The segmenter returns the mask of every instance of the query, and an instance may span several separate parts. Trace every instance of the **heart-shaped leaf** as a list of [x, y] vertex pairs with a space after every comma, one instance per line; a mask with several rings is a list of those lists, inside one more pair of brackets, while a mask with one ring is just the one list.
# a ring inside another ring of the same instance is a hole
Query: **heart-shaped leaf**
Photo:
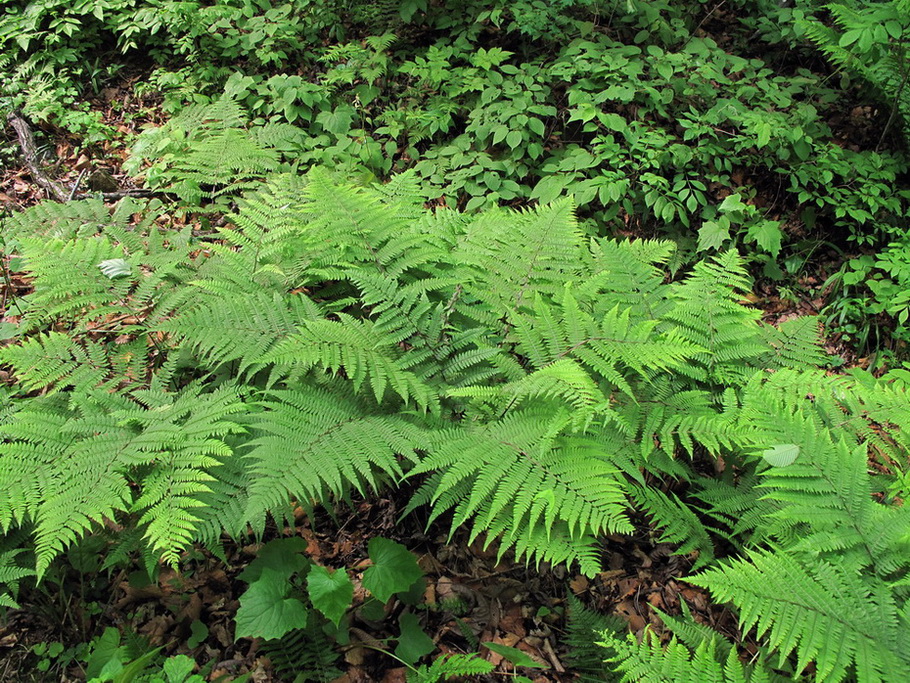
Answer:
[[337, 626], [345, 612], [350, 607], [353, 596], [353, 586], [346, 572], [342, 570], [333, 570], [314, 564], [307, 577], [307, 586], [310, 599], [314, 607], [318, 610]]
[[423, 573], [417, 563], [415, 556], [400, 544], [385, 538], [375, 537], [369, 543], [368, 550], [369, 556], [373, 563], [364, 573], [362, 585], [382, 602], [387, 602], [394, 593], [406, 591]]

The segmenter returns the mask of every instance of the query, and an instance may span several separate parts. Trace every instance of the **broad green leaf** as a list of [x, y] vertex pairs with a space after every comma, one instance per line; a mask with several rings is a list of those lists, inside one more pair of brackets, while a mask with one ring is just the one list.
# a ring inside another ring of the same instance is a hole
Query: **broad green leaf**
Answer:
[[544, 665], [534, 660], [519, 649], [491, 642], [485, 642], [481, 644], [490, 650], [500, 655], [508, 661], [516, 666], [535, 668], [546, 668]]
[[341, 135], [350, 131], [355, 112], [352, 107], [344, 106], [340, 106], [331, 112], [325, 111], [320, 113], [317, 117], [317, 122], [321, 124], [327, 131], [337, 135]]
[[509, 129], [504, 125], [500, 124], [494, 129], [492, 141], [494, 145], [498, 144], [504, 140], [509, 133]]
[[100, 677], [102, 671], [109, 662], [115, 659], [120, 660], [122, 651], [121, 636], [118, 630], [112, 627], [107, 627], [101, 636], [95, 638], [92, 642], [92, 650], [86, 661], [85, 674], [88, 679]]
[[268, 640], [278, 638], [291, 631], [305, 627], [307, 622], [307, 611], [304, 605], [299, 599], [287, 597], [291, 587], [290, 583], [284, 575], [269, 568], [264, 568], [258, 578], [240, 598], [240, 607], [236, 614], [236, 626], [235, 639], [246, 637], [260, 637]]
[[107, 278], [114, 279], [130, 275], [132, 271], [132, 267], [129, 262], [121, 258], [109, 259], [99, 263], [98, 267]]
[[603, 113], [599, 115], [600, 122], [608, 129], [614, 131], [623, 132], [628, 129], [628, 121], [623, 117], [614, 113]]
[[191, 623], [190, 627], [191, 633], [190, 637], [187, 641], [187, 647], [193, 649], [205, 641], [209, 634], [209, 629], [203, 622], [197, 619]]
[[423, 573], [417, 563], [415, 556], [399, 543], [380, 537], [374, 537], [369, 543], [368, 550], [369, 556], [374, 564], [364, 572], [363, 581], [363, 586], [382, 602], [387, 602], [393, 594], [407, 590]]
[[395, 655], [408, 664], [413, 665], [422, 657], [434, 651], [436, 646], [434, 642], [421, 628], [417, 616], [410, 613], [403, 613], [399, 621], [401, 631], [395, 651]]
[[307, 559], [299, 554], [306, 549], [306, 543], [301, 537], [274, 539], [258, 550], [257, 558], [237, 577], [243, 581], [251, 584], [257, 580], [264, 569], [269, 569], [285, 578], [289, 578], [294, 574], [302, 570], [307, 565]]
[[523, 139], [523, 137], [520, 131], [512, 130], [514, 131], [509, 132], [505, 139], [506, 142], [510, 149], [514, 149], [520, 145]]
[[337, 626], [345, 612], [350, 607], [353, 596], [353, 586], [345, 570], [332, 570], [319, 565], [313, 565], [307, 577], [307, 586], [310, 599], [314, 606], [333, 623]]
[[741, 196], [737, 193], [733, 193], [724, 198], [724, 199], [718, 207], [721, 212], [740, 212], [748, 210], [748, 205], [743, 202]]
[[777, 467], [785, 467], [791, 465], [796, 459], [800, 452], [800, 447], [796, 444], [779, 444], [771, 447], [762, 452], [762, 456], [770, 465]]
[[0, 322], [0, 341], [3, 341], [15, 338], [19, 332], [19, 326], [13, 323], [4, 322]]
[[749, 238], [754, 239], [760, 247], [770, 254], [772, 258], [777, 258], [781, 248], [782, 233], [779, 222], [768, 220], [764, 220], [750, 228], [747, 234]]
[[570, 177], [561, 175], [549, 175], [541, 178], [531, 193], [530, 198], [538, 200], [541, 205], [549, 204], [560, 196], [566, 186], [570, 181]]
[[771, 124], [767, 122], [760, 122], [755, 126], [755, 130], [757, 139], [756, 141], [759, 148], [766, 146], [770, 142], [771, 136]]
[[191, 675], [196, 664], [194, 660], [185, 655], [175, 655], [167, 659], [164, 663], [162, 668], [164, 673], [167, 678], [168, 683], [184, 683]]
[[698, 231], [698, 250], [702, 251], [710, 249], [719, 249], [730, 236], [729, 229], [721, 225], [715, 221], [705, 221]]

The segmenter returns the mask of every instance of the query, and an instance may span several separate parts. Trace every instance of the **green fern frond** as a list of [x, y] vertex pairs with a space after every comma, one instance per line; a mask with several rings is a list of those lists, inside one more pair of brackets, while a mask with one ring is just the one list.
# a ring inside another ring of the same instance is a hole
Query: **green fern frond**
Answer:
[[659, 319], [665, 314], [670, 304], [666, 296], [664, 281], [665, 275], [662, 268], [672, 256], [675, 246], [671, 241], [641, 240], [622, 242], [614, 240], [598, 239], [590, 242], [589, 275], [575, 286], [579, 300], [590, 300], [597, 298], [601, 307], [608, 310], [618, 305], [623, 309], [630, 309], [634, 317], [640, 319]]
[[812, 316], [801, 316], [782, 323], [778, 326], [763, 325], [761, 329], [772, 351], [769, 358], [765, 361], [768, 368], [813, 369], [825, 366], [829, 361], [829, 356], [825, 353], [821, 344], [820, 322]]
[[292, 680], [296, 677], [304, 676], [301, 680], [328, 683], [336, 679], [343, 673], [337, 668], [338, 658], [335, 645], [326, 634], [320, 622], [314, 619], [309, 619], [306, 628], [293, 630], [281, 638], [262, 642], [262, 650], [269, 658], [278, 673]]
[[240, 372], [255, 364], [280, 342], [295, 333], [301, 323], [322, 318], [318, 307], [303, 294], [281, 296], [277, 293], [259, 292], [230, 296], [203, 296], [197, 305], [187, 305], [179, 315], [157, 326], [157, 330], [171, 334], [194, 350], [202, 359], [215, 364], [240, 361]]
[[587, 608], [574, 595], [570, 594], [566, 597], [568, 605], [566, 631], [564, 642], [567, 648], [567, 664], [580, 672], [579, 680], [585, 683], [615, 683], [620, 677], [612, 672], [612, 668], [605, 660], [614, 652], [597, 643], [604, 632], [620, 633], [626, 630], [626, 624], [620, 618], [610, 615], [602, 614]]
[[910, 657], [903, 646], [910, 635], [910, 625], [900, 617], [895, 598], [884, 584], [866, 581], [854, 572], [818, 559], [806, 563], [787, 553], [764, 550], [751, 551], [747, 559], [730, 561], [722, 567], [702, 573], [690, 581], [710, 589], [719, 600], [733, 602], [739, 610], [743, 631], [755, 628], [759, 637], [767, 636], [769, 646], [778, 652], [782, 660], [794, 651], [798, 654], [797, 672], [801, 672], [812, 662], [816, 662], [816, 679], [838, 683], [852, 672], [861, 683], [893, 680], [893, 673], [910, 668]]
[[756, 323], [760, 314], [739, 304], [738, 299], [749, 291], [749, 279], [736, 252], [728, 252], [713, 259], [699, 262], [694, 268], [692, 275], [673, 289], [677, 305], [668, 315], [668, 319], [678, 324], [681, 338], [706, 350], [694, 357], [694, 363], [687, 367], [679, 367], [679, 371], [696, 380], [738, 385], [753, 374], [754, 361], [767, 353], [767, 346], [762, 342], [760, 330]]
[[464, 238], [459, 246], [459, 259], [463, 264], [462, 279], [467, 289], [490, 308], [489, 316], [495, 319], [534, 300], [536, 293], [552, 296], [561, 296], [565, 284], [573, 280], [582, 260], [582, 237], [570, 200], [562, 200], [548, 206], [521, 213], [511, 212], [507, 214], [496, 210], [483, 213], [466, 226]]
[[26, 392], [50, 388], [57, 391], [70, 388], [83, 392], [99, 387], [108, 376], [107, 352], [102, 345], [91, 342], [81, 344], [66, 334], [57, 331], [27, 339], [18, 345], [0, 348], [0, 363], [10, 365], [16, 374], [17, 381]]
[[661, 542], [672, 543], [680, 545], [673, 554], [686, 555], [694, 552], [698, 553], [692, 568], [693, 572], [714, 562], [714, 546], [707, 529], [690, 507], [683, 503], [674, 493], [664, 493], [658, 489], [651, 487], [630, 486], [629, 491], [631, 497], [638, 505], [661, 529]]
[[[550, 537], [558, 522], [565, 525], [568, 548], [559, 553], [567, 555], [554, 561], [591, 558], [590, 541], [595, 534], [618, 532], [632, 528], [625, 516], [624, 488], [617, 468], [597, 443], [573, 437], [559, 437], [557, 431], [565, 419], [543, 406], [512, 411], [500, 420], [473, 427], [462, 434], [445, 432], [445, 441], [430, 447], [430, 454], [408, 476], [432, 473], [409, 504], [409, 510], [425, 503], [432, 503], [431, 521], [447, 510], [453, 510], [452, 531], [472, 518], [470, 540], [485, 532], [488, 543], [501, 535], [501, 548], [515, 547], [518, 556], [550, 561], [557, 548]], [[587, 572], [598, 565], [586, 561], [582, 569]]]
[[409, 672], [407, 680], [416, 683], [436, 683], [466, 676], [478, 676], [491, 673], [495, 667], [488, 661], [480, 658], [476, 655], [451, 653], [436, 658], [430, 666], [418, 666], [413, 673]]
[[[778, 504], [780, 509], [771, 514], [774, 535], [794, 538], [794, 548], [813, 553], [837, 551], [840, 562], [860, 568], [873, 567], [885, 572], [908, 565], [901, 557], [899, 538], [910, 533], [910, 513], [901, 508], [887, 507], [873, 502], [870, 478], [866, 474], [868, 446], [860, 441], [865, 433], [852, 425], [857, 422], [838, 404], [829, 412], [824, 404], [829, 400], [819, 393], [814, 401], [806, 398], [805, 388], [807, 383], [830, 391], [849, 379], [824, 380], [816, 375], [780, 371], [767, 379], [758, 376], [746, 390], [740, 419], [754, 431], [750, 439], [759, 447], [768, 448], [778, 444], [790, 444], [797, 448], [795, 462], [786, 466], [768, 468], [763, 471], [765, 496]], [[891, 519], [887, 527], [880, 526], [884, 518]], [[839, 420], [835, 423], [829, 422], [834, 416]]]
[[389, 386], [405, 403], [412, 401], [422, 410], [438, 411], [438, 397], [434, 390], [408, 369], [408, 360], [403, 358], [397, 346], [399, 340], [381, 332], [370, 321], [358, 320], [346, 314], [338, 314], [339, 321], [322, 320], [306, 321], [298, 327], [298, 332], [278, 343], [273, 349], [257, 359], [259, 363], [288, 366], [305, 371], [317, 365], [337, 374], [342, 371], [358, 391], [367, 382], [378, 404], [382, 402]]
[[258, 402], [262, 412], [254, 416], [251, 427], [253, 437], [248, 443], [251, 479], [249, 484], [246, 516], [255, 526], [267, 513], [281, 511], [292, 498], [305, 507], [324, 502], [332, 495], [345, 497], [352, 488], [364, 494], [368, 486], [375, 489], [384, 478], [401, 479], [405, 464], [416, 460], [415, 450], [424, 448], [427, 437], [424, 432], [399, 417], [380, 414], [369, 408], [367, 403], [354, 396], [313, 386], [301, 385], [298, 389], [271, 392]]
[[34, 576], [36, 572], [30, 568], [21, 566], [20, 561], [16, 559], [27, 551], [23, 548], [0, 551], [0, 607], [20, 608], [15, 599], [18, 594], [20, 581], [24, 578]]
[[142, 434], [134, 439], [131, 446], [150, 459], [151, 468], [143, 480], [141, 494], [133, 504], [133, 510], [143, 512], [138, 523], [146, 527], [146, 536], [152, 549], [166, 562], [176, 565], [180, 552], [195, 540], [200, 517], [193, 511], [204, 504], [198, 497], [211, 491], [209, 484], [214, 478], [209, 472], [224, 460], [234, 457], [232, 449], [223, 441], [226, 436], [245, 431], [232, 417], [246, 408], [237, 389], [229, 385], [204, 394], [199, 385], [190, 385], [174, 397], [150, 390], [133, 392], [145, 409], [117, 412], [120, 423], [142, 426]]
[[604, 633], [603, 645], [618, 652], [611, 660], [622, 675], [621, 683], [760, 683], [783, 682], [783, 678], [774, 674], [768, 669], [760, 666], [748, 667], [742, 664], [733, 650], [722, 660], [718, 659], [715, 641], [707, 641], [692, 650], [674, 639], [665, 646], [661, 644], [658, 636], [648, 628], [641, 643], [631, 633], [625, 640], [609, 633]]
[[132, 173], [140, 172], [144, 161], [155, 161], [158, 182], [177, 194], [190, 205], [198, 206], [204, 198], [214, 198], [227, 193], [233, 193], [256, 186], [252, 181], [279, 168], [281, 157], [280, 148], [288, 146], [295, 138], [287, 125], [268, 124], [248, 130], [248, 119], [239, 104], [226, 95], [211, 103], [190, 105], [159, 128], [145, 131], [134, 145], [125, 168]]
[[63, 203], [51, 202], [43, 202], [8, 217], [4, 224], [4, 239], [14, 243], [23, 238], [59, 239], [64, 242], [78, 241], [93, 237], [115, 225], [130, 225], [133, 215], [141, 213], [144, 217], [137, 228], [142, 232], [155, 217], [155, 212], [149, 210], [149, 203], [127, 198], [117, 204], [112, 213], [110, 207], [98, 199], [88, 199]]

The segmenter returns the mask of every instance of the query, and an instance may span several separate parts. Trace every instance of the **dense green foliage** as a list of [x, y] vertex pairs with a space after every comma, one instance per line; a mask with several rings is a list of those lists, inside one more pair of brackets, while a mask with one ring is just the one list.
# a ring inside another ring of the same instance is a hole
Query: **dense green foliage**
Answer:
[[[342, 2], [338, 0], [24, 0], [7, 4], [0, 19], [0, 104], [93, 150], [120, 137], [91, 103], [118, 74], [144, 73], [133, 94], [156, 102], [169, 119], [128, 139], [124, 170], [159, 194], [152, 200], [45, 202], [2, 219], [4, 321], [0, 331], [0, 502], [0, 610], [82, 553], [100, 555], [96, 569], [179, 567], [196, 547], [222, 558], [227, 540], [261, 539], [305, 512], [392, 490], [408, 513], [534, 566], [564, 564], [592, 577], [603, 571], [603, 538], [647, 526], [689, 564], [688, 582], [736, 610], [741, 638], [735, 641], [684, 614], [659, 614], [669, 641], [648, 629], [641, 640], [577, 602], [570, 604], [567, 638], [575, 666], [593, 681], [897, 681], [910, 665], [910, 509], [910, 375], [899, 367], [910, 339], [910, 194], [904, 187], [910, 126], [907, 1], [815, 3], [739, 0], [722, 33], [701, 3], [631, 0]], [[243, 573], [234, 636], [264, 639], [276, 670], [329, 681], [336, 671], [331, 646], [347, 639], [355, 589], [346, 568], [331, 570], [308, 559], [300, 538], [271, 541]], [[374, 611], [400, 601], [392, 656], [424, 682], [489, 673], [490, 662], [459, 653], [421, 662], [435, 647], [418, 623], [422, 571], [408, 550], [390, 540], [373, 537], [361, 587]], [[825, 321], [869, 351], [892, 342], [891, 373], [831, 372], [842, 362], [823, 351], [820, 319], [803, 316], [770, 326], [750, 303], [756, 278], [790, 284], [828, 248], [852, 255], [831, 278]], [[198, 681], [191, 660], [127, 642], [112, 628], [68, 656], [83, 663], [88, 680]], [[857, 102], [880, 102], [879, 129], [854, 141], [833, 111]], [[537, 665], [518, 649], [475, 641], [519, 668]], [[28, 294], [12, 297], [11, 272], [27, 277]]]
[[[904, 461], [910, 406], [905, 389], [862, 376], [829, 377], [812, 369], [824, 363], [810, 318], [767, 328], [739, 301], [748, 283], [734, 252], [698, 264], [688, 278], [666, 284], [659, 268], [672, 254], [671, 243], [614, 241], [584, 235], [567, 200], [530, 212], [491, 210], [475, 215], [423, 210], [413, 176], [403, 175], [375, 191], [334, 184], [322, 171], [305, 176], [276, 176], [245, 198], [204, 258], [188, 233], [123, 229], [114, 218], [88, 225], [82, 217], [101, 204], [43, 205], [18, 216], [9, 231], [34, 279], [34, 293], [22, 301], [21, 341], [0, 350], [0, 361], [14, 369], [23, 393], [4, 419], [0, 475], [4, 484], [3, 527], [30, 529], [38, 576], [69, 546], [110, 518], [142, 531], [113, 541], [111, 563], [136, 547], [148, 562], [176, 562], [191, 543], [217, 544], [222, 532], [235, 536], [290, 514], [289, 502], [310, 506], [417, 477], [421, 483], [410, 507], [429, 505], [433, 513], [531, 561], [570, 562], [593, 576], [600, 568], [597, 536], [633, 530], [626, 515], [631, 499], [707, 570], [690, 579], [740, 608], [745, 629], [755, 626], [783, 665], [792, 651], [797, 673], [813, 660], [829, 680], [841, 680], [854, 665], [859, 680], [871, 681], [906, 663], [898, 645], [908, 634], [902, 589], [910, 518], [905, 507], [874, 501], [865, 463], [871, 444], [891, 461]], [[704, 478], [674, 454], [722, 454], [736, 480]], [[740, 558], [717, 564], [712, 530], [702, 525], [698, 508], [744, 550]], [[653, 475], [680, 477], [691, 483], [687, 501], [649, 485]], [[295, 625], [288, 612], [279, 626], [260, 634], [276, 638]]]

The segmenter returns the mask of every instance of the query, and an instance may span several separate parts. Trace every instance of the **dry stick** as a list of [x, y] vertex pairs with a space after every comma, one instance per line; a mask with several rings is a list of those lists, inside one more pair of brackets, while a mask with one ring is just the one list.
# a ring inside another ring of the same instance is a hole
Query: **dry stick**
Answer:
[[46, 176], [39, 168], [37, 150], [33, 135], [26, 121], [16, 112], [12, 112], [7, 116], [8, 121], [16, 132], [28, 170], [34, 181], [59, 202], [66, 202], [70, 195], [63, 187]]
[[[68, 202], [78, 197], [82, 198], [99, 194], [99, 193], [78, 193], [78, 188], [86, 171], [81, 172], [76, 183], [69, 192], [60, 184], [53, 181], [39, 169], [37, 155], [37, 149], [34, 137], [28, 124], [18, 112], [13, 112], [7, 117], [10, 124], [16, 131], [26, 164], [30, 174], [35, 182], [43, 188], [55, 199], [60, 202]], [[100, 193], [103, 200], [116, 200], [128, 197], [144, 197], [156, 194], [167, 194], [163, 192], [157, 192], [146, 189], [128, 189], [119, 191]]]
[[[114, 200], [129, 197], [142, 197], [167, 194], [165, 191], [157, 191], [139, 188], [109, 192], [100, 193], [103, 200]], [[83, 196], [97, 196], [98, 193], [84, 193]]]
[[75, 183], [72, 188], [67, 201], [72, 201], [75, 197], [80, 184], [83, 178], [88, 171], [88, 167], [85, 167], [80, 173]]

